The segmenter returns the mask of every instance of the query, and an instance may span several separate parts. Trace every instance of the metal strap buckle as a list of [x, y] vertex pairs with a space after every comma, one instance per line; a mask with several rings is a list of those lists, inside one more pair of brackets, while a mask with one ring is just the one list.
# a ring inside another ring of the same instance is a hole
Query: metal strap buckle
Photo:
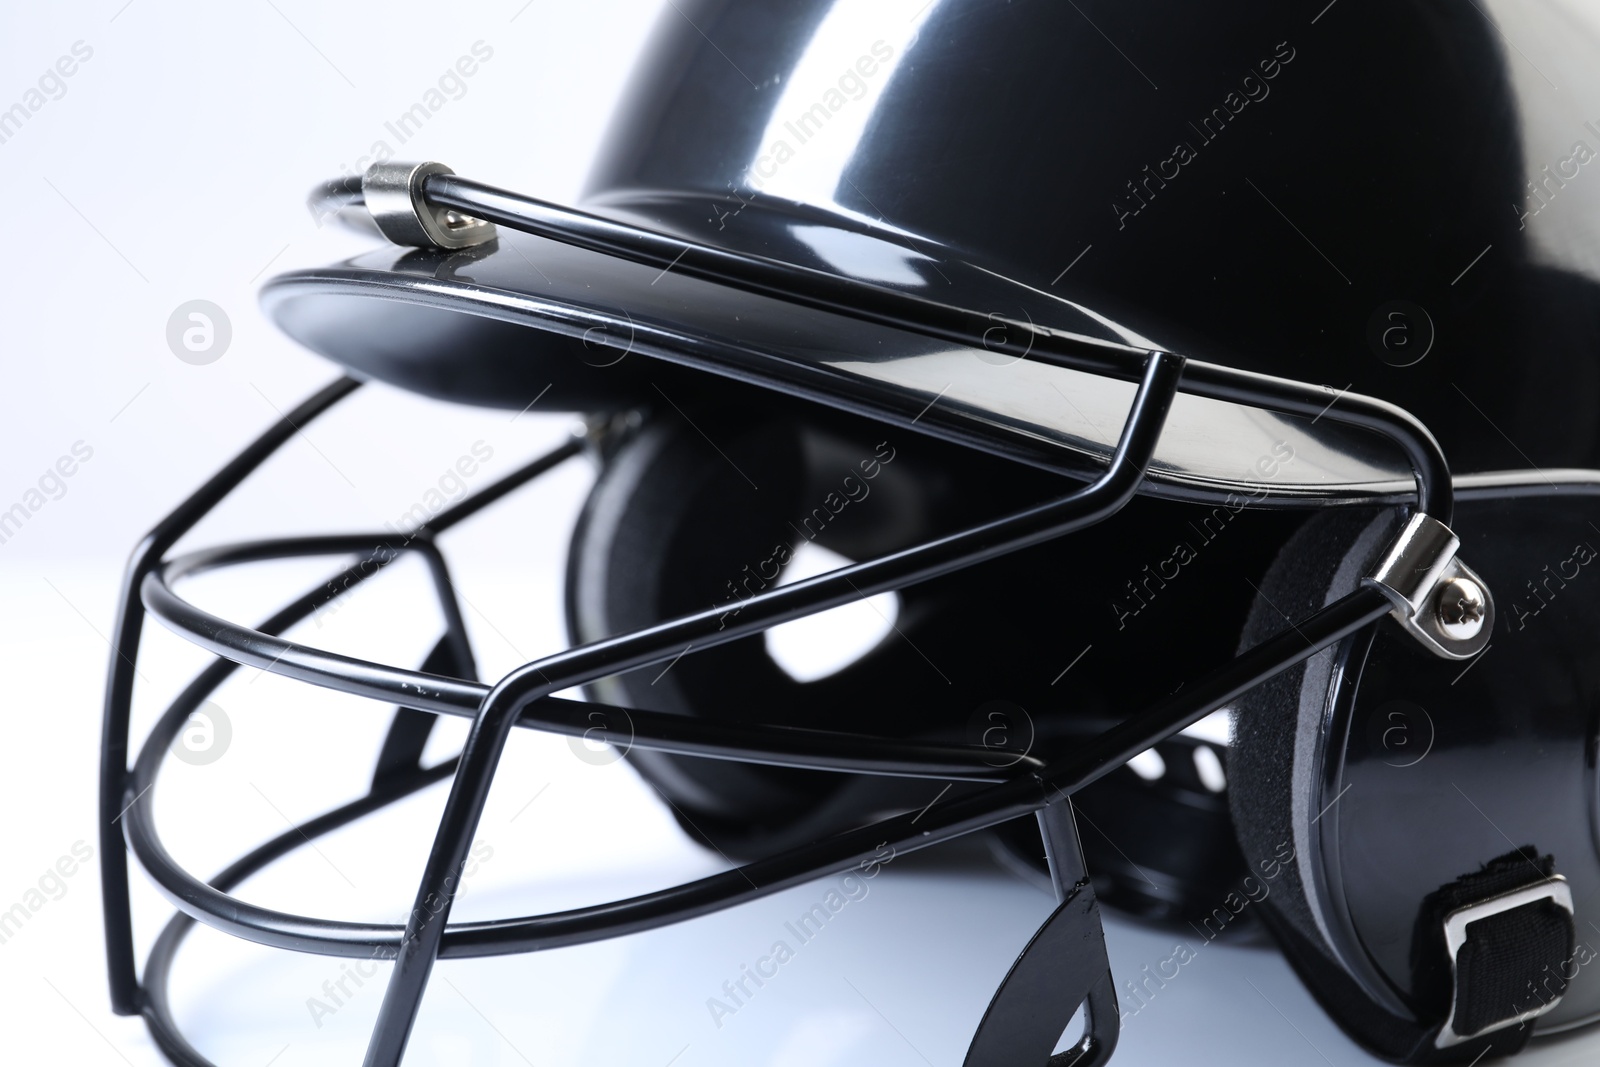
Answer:
[[1504, 1028], [1520, 1025], [1548, 1012], [1558, 1005], [1562, 999], [1560, 994], [1535, 1008], [1467, 1034], [1458, 1033], [1455, 1028], [1456, 1007], [1458, 992], [1457, 958], [1467, 939], [1467, 929], [1473, 923], [1538, 901], [1550, 901], [1571, 915], [1574, 911], [1571, 888], [1563, 877], [1554, 874], [1549, 880], [1455, 910], [1446, 917], [1444, 924], [1445, 942], [1451, 965], [1452, 987], [1450, 1010], [1435, 1042], [1437, 1048], [1446, 1048]]

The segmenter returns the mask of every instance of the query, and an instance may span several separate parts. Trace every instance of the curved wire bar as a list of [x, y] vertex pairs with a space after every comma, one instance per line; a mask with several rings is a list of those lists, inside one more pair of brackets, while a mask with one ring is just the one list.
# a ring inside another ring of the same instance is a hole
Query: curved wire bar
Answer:
[[[1142, 482], [1182, 372], [1182, 358], [1160, 353], [1151, 356], [1110, 466], [1101, 479], [1050, 504], [784, 588], [765, 591], [744, 602], [740, 618], [730, 626], [715, 609], [574, 648], [513, 672], [495, 686], [472, 726], [397, 955], [366, 1058], [369, 1067], [397, 1065], [402, 1058], [431, 971], [442, 945], [452, 892], [466, 860], [466, 837], [474, 833], [505, 743], [520, 712], [530, 701], [567, 687], [666, 660], [696, 644], [714, 646], [811, 613], [918, 582], [1091, 525], [1115, 513], [1131, 499]], [[813, 864], [804, 847], [770, 859], [791, 877], [779, 879], [776, 888], [826, 873], [827, 863]], [[743, 895], [744, 887], [723, 875], [728, 884], [721, 891]], [[956, 832], [974, 829], [985, 821], [975, 817]], [[715, 889], [705, 907], [720, 903]], [[429, 909], [433, 900], [444, 902], [438, 910]], [[1009, 783], [984, 792], [1008, 789]]]
[[[455, 769], [458, 761], [453, 758], [433, 767], [413, 769], [373, 788], [368, 794], [290, 829], [254, 849], [210, 880], [210, 886], [222, 892], [230, 892], [249, 877], [303, 845], [448, 777]], [[154, 1042], [177, 1067], [216, 1067], [184, 1037], [173, 1015], [168, 992], [170, 972], [183, 941], [196, 925], [196, 920], [181, 911], [170, 920], [153, 945], [145, 968], [143, 1014]]]
[[[1139, 381], [1151, 352], [1002, 316], [988, 314], [775, 259], [703, 244], [515, 193], [453, 174], [433, 174], [422, 181], [422, 193], [428, 201], [514, 230], [766, 296], [971, 347], [990, 350], [1129, 381]], [[1184, 392], [1306, 417], [1325, 418], [1376, 432], [1399, 445], [1415, 471], [1421, 510], [1448, 525], [1453, 514], [1453, 490], [1449, 468], [1439, 444], [1427, 427], [1403, 408], [1379, 399], [1199, 361], [1190, 361], [1183, 380]], [[363, 201], [349, 181], [339, 187], [336, 210]]]
[[[635, 898], [575, 912], [498, 921], [496, 930], [480, 929], [487, 924], [453, 924], [447, 927], [442, 957], [453, 958], [503, 953], [515, 953], [618, 936], [628, 908], [644, 910], [657, 902], [648, 898]], [[291, 850], [446, 777], [456, 770], [456, 759], [430, 768], [417, 770], [361, 798], [282, 833], [246, 855], [211, 880], [209, 887], [222, 895]], [[182, 910], [159, 935], [146, 968], [143, 1012], [157, 1046], [179, 1067], [214, 1067], [182, 1035], [173, 1017], [165, 988], [179, 947], [197, 920]], [[933, 823], [903, 815], [896, 823], [858, 831], [852, 843], [835, 839], [829, 870], [803, 869], [799, 882], [845, 870], [881, 855], [886, 844], [905, 852], [974, 829], [940, 809]], [[1167, 735], [1200, 718], [1284, 666], [1282, 652], [1266, 644], [1245, 654], [1227, 682], [1200, 683], [1205, 695], [1170, 702], [1161, 726]], [[1317, 614], [1277, 640], [1299, 641], [1295, 663], [1385, 614], [1390, 606], [1380, 593], [1365, 589]], [[1043, 787], [1031, 790], [1033, 800], [993, 795], [984, 806], [977, 825], [989, 825], [1008, 808], [1016, 814], [1045, 807], [1059, 795], [1089, 782], [1099, 765], [1094, 754], [1078, 758], [1075, 771], [1057, 763], [1046, 776], [1028, 776]], [[733, 894], [696, 904], [712, 887], [707, 879], [670, 890], [680, 898], [677, 909], [635, 929], [649, 929], [737, 902]], [[170, 740], [192, 709], [237, 665], [224, 661], [213, 665], [211, 676], [198, 680], [188, 705], [175, 704], [160, 732]], [[765, 862], [715, 877], [730, 883], [735, 872], [750, 880], [745, 900], [795, 884]], [[359, 949], [336, 954], [390, 959], [403, 929], [393, 926], [382, 929], [383, 937], [360, 943]], [[331, 946], [324, 944], [314, 949], [329, 955]], [[536, 930], [544, 937], [527, 937]]]
[[[905, 853], [1009, 818], [1029, 813], [1088, 784], [1138, 753], [1219, 708], [1253, 685], [1339, 640], [1389, 612], [1388, 600], [1374, 590], [1361, 590], [1252, 650], [1174, 698], [1135, 717], [1085, 746], [1080, 752], [967, 797], [887, 820], [812, 846], [661, 891], [561, 913], [448, 925], [442, 943], [442, 959], [512, 954], [591, 942], [687, 919], [850, 868], [875, 856], [885, 845]], [[225, 932], [265, 945], [336, 956], [361, 957], [397, 947], [404, 929], [398, 925], [339, 922], [277, 912], [228, 896], [222, 875], [207, 885], [177, 867], [154, 834], [149, 797], [165, 748], [222, 672], [201, 677], [163, 717], [142, 753], [131, 785], [142, 793], [127, 815], [129, 845], [163, 893], [183, 912]], [[309, 833], [336, 812], [300, 826]]]
[[[943, 574], [1102, 520], [1130, 500], [1142, 479], [1182, 371], [1182, 358], [1161, 354], [1150, 359], [1150, 369], [1131, 408], [1123, 440], [1109, 470], [1099, 481], [1060, 500], [872, 561], [761, 593], [745, 603], [740, 617], [730, 625], [715, 607], [674, 621], [562, 653], [533, 666], [533, 672], [550, 686], [539, 697], [613, 673], [669, 658], [697, 641], [705, 648], [762, 631], [772, 625]], [[469, 684], [417, 674], [282, 642], [276, 661], [255, 656], [264, 669], [350, 693], [444, 710], [471, 703], [481, 724], [480, 692]], [[135, 794], [123, 820], [128, 842], [176, 905], [206, 919], [201, 899], [221, 910], [234, 907], [226, 921], [238, 924], [240, 933], [277, 924], [287, 945], [314, 933], [288, 916], [255, 915], [244, 902], [210, 899], [210, 892], [180, 871], [149, 828], [154, 813], [149, 790], [164, 747], [147, 742], [128, 788]], [[197, 640], [217, 654], [232, 659], [245, 653], [240, 630], [178, 601], [160, 578], [173, 568], [169, 565], [146, 575], [141, 587], [153, 612], [198, 616]], [[347, 536], [302, 539], [295, 543], [306, 552], [323, 553], [359, 550], [368, 539]], [[185, 558], [198, 570], [220, 559], [266, 558], [266, 549], [245, 548], [195, 553]], [[398, 549], [383, 543], [372, 549], [386, 563]], [[504, 725], [508, 732], [531, 698]], [[584, 665], [562, 672], [557, 661]], [[493, 703], [493, 692], [481, 704]]]
[[[709, 723], [682, 716], [546, 696], [528, 707], [516, 725], [562, 735], [673, 753], [816, 770], [982, 782], [998, 781], [1043, 764], [1035, 756], [978, 745], [949, 744], [806, 728]], [[332, 653], [228, 622], [186, 601], [171, 588], [176, 581], [213, 569], [250, 562], [353, 551], [372, 543], [364, 534], [259, 541], [201, 551], [173, 559], [144, 580], [144, 599], [151, 614], [189, 641], [237, 663], [356, 695], [461, 717], [474, 717], [491, 688], [486, 684], [404, 669]], [[1010, 772], [1001, 774], [994, 761], [1003, 756]]]
[[[496, 686], [391, 668], [284, 641], [276, 634], [411, 549], [425, 554], [445, 607], [448, 640], [466, 640], [446, 571], [431, 536], [579, 450], [576, 442], [468, 499], [398, 545], [365, 537], [301, 538], [208, 550], [161, 562], [172, 543], [303, 423], [356, 387], [344, 380], [314, 396], [232, 463], [147, 538], [129, 565], [118, 637], [133, 633], [113, 657], [113, 682], [123, 662], [130, 673], [119, 703], [121, 754], [125, 762], [127, 701], [142, 614], [136, 596], [167, 625], [224, 657], [199, 675], [157, 723], [131, 772], [113, 760], [113, 702], [108, 691], [108, 750], [103, 763], [102, 810], [111, 798], [127, 842], [180, 913], [158, 939], [146, 975], [150, 987], [118, 1002], [119, 980], [132, 980], [131, 938], [127, 945], [127, 973], [120, 976], [111, 916], [126, 913], [126, 852], [105, 848], [120, 859], [121, 886], [106, 901], [114, 1007], [143, 1011], [161, 1048], [180, 1063], [206, 1064], [174, 1027], [163, 987], [178, 946], [195, 919], [256, 942], [333, 955], [385, 953], [396, 962], [366, 1062], [398, 1064], [434, 959], [513, 953], [598, 940], [687, 919], [870, 861], [883, 846], [913, 850], [1037, 809], [1076, 790], [1271, 676], [1383, 616], [1391, 607], [1381, 593], [1361, 589], [1198, 682], [1047, 765], [1026, 758], [1001, 772], [980, 762], [996, 751], [771, 727], [708, 728], [688, 719], [600, 706], [605, 721], [594, 726], [595, 705], [555, 698], [553, 692], [758, 632], [783, 621], [924, 580], [1093, 524], [1116, 512], [1137, 490], [1185, 365], [1181, 358], [1152, 353], [1111, 466], [1099, 480], [1061, 500], [873, 561], [762, 593], [743, 604], [740, 620], [727, 627], [714, 609], [563, 652], [518, 669]], [[446, 925], [456, 879], [508, 732], [518, 725], [698, 755], [828, 769], [948, 777], [965, 770], [972, 780], [1007, 779], [980, 791], [684, 885], [569, 912]], [[476, 718], [461, 760], [374, 783], [368, 795], [261, 846], [206, 884], [176, 866], [155, 834], [151, 796], [164, 752], [189, 715], [240, 663], [403, 706]], [[334, 922], [257, 908], [228, 894], [239, 882], [311, 836], [338, 826], [454, 772], [454, 783], [407, 926]], [[325, 553], [365, 553], [362, 560], [251, 631], [206, 613], [172, 594], [172, 582], [207, 569], [253, 560]]]
[[[129, 804], [128, 733], [137, 657], [146, 613], [138, 592], [145, 577], [157, 569], [163, 556], [200, 520], [290, 438], [362, 384], [349, 377], [333, 381], [288, 412], [175, 509], [144, 538], [131, 555], [120, 590], [104, 705], [99, 788], [102, 899], [111, 1005], [115, 1014], [139, 1014], [142, 1002], [134, 955], [126, 850], [119, 825]], [[581, 451], [584, 443], [576, 438], [452, 506], [408, 536], [421, 540], [448, 528]], [[329, 582], [325, 590], [308, 593], [263, 625], [265, 632], [281, 632], [341, 590], [350, 588], [380, 570], [386, 560], [361, 561]], [[223, 660], [199, 677], [214, 677], [206, 693], [215, 689], [237, 665]], [[427, 554], [434, 577], [444, 574], [442, 558], [435, 552]], [[451, 598], [442, 599], [446, 620], [459, 619], [459, 611]]]
[[[128, 771], [110, 758], [111, 743], [119, 737], [125, 747], [134, 663], [142, 617], [139, 601], [134, 598], [141, 575], [200, 518], [305, 423], [351, 392], [360, 383], [345, 378], [330, 385], [290, 412], [150, 533], [130, 563], [122, 592], [118, 631], [129, 643], [115, 650], [107, 704], [106, 748], [102, 757], [102, 808], [110, 801], [122, 807], [103, 827], [112, 833], [112, 848], [102, 850], [102, 882], [110, 887], [104, 898], [110, 983], [114, 1010], [119, 1014], [142, 1014], [158, 1047], [180, 1067], [214, 1067], [184, 1039], [171, 1014], [166, 988], [177, 950], [195, 921], [181, 911], [168, 925], [151, 951], [142, 987], [132, 971], [133, 950], [129, 925], [126, 853], [117, 824], [131, 809]], [[457, 503], [402, 539], [424, 556], [439, 596], [447, 630], [446, 639], [456, 646], [459, 663], [471, 664], [466, 632], [444, 560], [431, 538], [583, 450], [583, 440], [576, 438]], [[212, 886], [226, 891], [294, 848], [454, 773], [457, 759], [430, 768], [410, 767], [372, 783], [368, 795], [296, 827], [252, 851], [211, 881]], [[377, 573], [400, 554], [387, 543], [328, 582], [296, 599], [262, 624], [263, 632], [277, 635], [339, 595]], [[240, 666], [235, 662], [220, 658], [199, 674], [171, 704], [147, 739], [142, 752], [163, 752], [191, 713]]]
[[126, 800], [129, 720], [144, 613], [138, 587], [175, 543], [295, 433], [361, 385], [347, 376], [334, 381], [297, 406], [254, 441], [163, 520], [135, 548], [126, 567], [117, 606], [103, 710], [99, 794], [99, 832], [102, 904], [111, 1002], [114, 1013], [126, 1015], [139, 1013], [140, 991], [135, 963], [126, 853], [118, 826]]

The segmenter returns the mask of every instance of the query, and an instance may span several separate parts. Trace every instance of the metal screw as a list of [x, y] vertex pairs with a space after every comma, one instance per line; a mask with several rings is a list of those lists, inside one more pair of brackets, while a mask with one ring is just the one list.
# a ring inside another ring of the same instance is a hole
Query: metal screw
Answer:
[[1485, 621], [1486, 603], [1484, 592], [1477, 583], [1462, 577], [1455, 577], [1439, 584], [1435, 600], [1435, 611], [1441, 630], [1446, 637], [1455, 640], [1470, 640], [1478, 635]]

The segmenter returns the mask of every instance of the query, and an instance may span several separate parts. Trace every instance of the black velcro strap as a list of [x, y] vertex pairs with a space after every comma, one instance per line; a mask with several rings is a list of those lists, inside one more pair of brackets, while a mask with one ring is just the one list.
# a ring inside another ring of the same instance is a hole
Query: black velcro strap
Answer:
[[1537, 901], [1467, 924], [1467, 940], [1456, 956], [1456, 991], [1454, 1027], [1458, 1033], [1472, 1034], [1551, 1004], [1565, 992], [1567, 982], [1562, 973], [1575, 948], [1575, 930], [1571, 914], [1550, 899]]
[[[1434, 892], [1424, 903], [1414, 954], [1421, 1007], [1437, 1019], [1454, 1014], [1451, 1029], [1458, 1035], [1478, 1034], [1553, 1005], [1565, 993], [1567, 963], [1575, 949], [1575, 929], [1570, 911], [1551, 899], [1537, 899], [1507, 910], [1491, 911], [1474, 920], [1471, 912], [1509, 894], [1553, 883], [1553, 859], [1529, 847], [1495, 858], [1480, 871], [1464, 876]], [[1452, 917], [1465, 918], [1465, 937], [1452, 960], [1444, 930]]]

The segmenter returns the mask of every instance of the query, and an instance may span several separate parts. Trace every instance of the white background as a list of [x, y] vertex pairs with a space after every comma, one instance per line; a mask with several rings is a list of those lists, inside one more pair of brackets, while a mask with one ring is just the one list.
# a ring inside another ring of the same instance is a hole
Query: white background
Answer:
[[[119, 569], [138, 536], [278, 415], [337, 372], [275, 333], [254, 304], [259, 281], [279, 270], [327, 263], [364, 247], [362, 239], [314, 224], [302, 201], [312, 183], [347, 169], [478, 40], [494, 54], [404, 150], [477, 177], [558, 201], [572, 201], [628, 68], [658, 12], [658, 0], [351, 5], [255, 0], [226, 5], [110, 0], [87, 5], [8, 5], [0, 34], [0, 107], [9, 107], [80, 40], [93, 54], [0, 150], [4, 234], [0, 510], [18, 501], [78, 441], [94, 454], [0, 551], [0, 667], [5, 681], [0, 910], [21, 901], [79, 840], [97, 849], [95, 778], [103, 674]], [[734, 1015], [714, 1024], [705, 1004], [828, 890], [819, 883], [710, 918], [617, 942], [524, 957], [439, 966], [409, 1062], [578, 1064], [957, 1064], [993, 988], [1052, 903], [970, 850], [897, 861]], [[719, 869], [721, 860], [690, 845], [625, 765], [583, 762], [564, 741], [519, 735], [509, 749], [479, 836], [489, 850], [455, 916], [525, 914], [626, 895]], [[566, 434], [567, 419], [452, 409], [372, 386], [308, 431], [189, 542], [376, 526], [405, 512], [477, 441], [495, 450], [480, 480], [503, 474]], [[383, 710], [244, 670], [217, 697], [234, 729], [229, 751], [205, 768], [170, 761], [157, 803], [172, 851], [195, 872], [210, 873], [295, 820], [359, 794], [382, 732]], [[1275, 952], [1264, 946], [1210, 944], [1125, 1025], [1118, 1062], [1369, 1063], [1320, 1012]], [[341, 973], [337, 961], [269, 952], [201, 931], [180, 960], [174, 996], [201, 1049], [227, 1065], [357, 1063], [381, 995], [380, 974], [317, 1026], [306, 1003]], [[0, 946], [0, 1062], [161, 1063], [140, 1022], [108, 1012], [95, 869], [92, 863], [58, 884], [23, 929]], [[567, 529], [590, 476], [578, 463], [447, 540], [486, 679], [560, 647], [559, 572]], [[395, 922], [407, 907], [444, 793], [442, 788], [301, 851], [244, 888], [249, 900], [336, 916]], [[344, 651], [414, 666], [437, 630], [419, 575], [402, 567], [300, 637]], [[253, 620], [326, 569], [297, 564], [195, 584], [196, 597]], [[164, 340], [172, 309], [194, 298], [218, 303], [232, 320], [231, 347], [210, 366], [181, 363]], [[136, 701], [135, 738], [204, 658], [152, 624]], [[1197, 938], [1117, 921], [1109, 933], [1119, 982]], [[140, 959], [171, 909], [135, 874]], [[1594, 1041], [1546, 1044], [1526, 1063], [1592, 1063]], [[445, 729], [437, 755], [462, 735]]]

